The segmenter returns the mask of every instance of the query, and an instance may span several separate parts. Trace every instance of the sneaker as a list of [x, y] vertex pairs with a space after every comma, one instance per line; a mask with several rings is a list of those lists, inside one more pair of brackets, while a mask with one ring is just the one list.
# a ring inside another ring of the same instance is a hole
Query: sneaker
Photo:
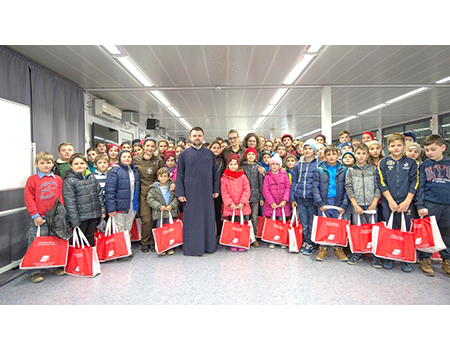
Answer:
[[429, 276], [435, 276], [434, 270], [433, 270], [432, 266], [432, 262], [430, 258], [420, 259], [420, 268], [424, 275]]
[[282, 249], [287, 249], [289, 247], [282, 245], [281, 246]]
[[443, 259], [442, 264], [442, 268], [446, 273], [449, 278], [450, 276], [450, 260], [446, 259]]
[[42, 275], [40, 274], [42, 273], [36, 273], [30, 276], [30, 281], [33, 283], [38, 283], [43, 281], [44, 279]]
[[144, 253], [148, 253], [150, 251], [150, 247], [147, 245], [142, 245], [141, 247], [141, 251]]
[[322, 246], [320, 246], [319, 249], [319, 251], [316, 257], [317, 262], [318, 261], [322, 261], [326, 258], [327, 254], [327, 248]]
[[257, 239], [256, 239], [254, 243], [251, 245], [255, 248], [259, 248], [260, 246], [260, 244]]
[[50, 272], [56, 275], [61, 276], [65, 274], [64, 269], [63, 267], [60, 267], [50, 270]]
[[169, 249], [171, 250], [167, 251], [167, 254], [170, 255], [174, 255], [175, 254], [175, 250], [173, 249]]
[[300, 253], [304, 254], [305, 252], [305, 248], [306, 247], [302, 246], [299, 251]]
[[375, 268], [379, 269], [383, 268], [383, 263], [380, 261], [381, 260], [377, 258], [373, 258], [372, 261], [372, 266]]
[[349, 260], [347, 256], [344, 252], [342, 247], [335, 247], [334, 252], [334, 254], [340, 261], [345, 262]]
[[150, 245], [150, 251], [154, 253], [155, 252], [156, 252], [155, 246], [154, 245]]
[[306, 244], [306, 246], [305, 246], [303, 254], [306, 255], [312, 255], [313, 251], [314, 253], [315, 247], [313, 244]]
[[349, 260], [346, 262], [350, 265], [356, 265], [357, 263], [362, 261], [363, 259], [363, 258], [362, 254], [353, 254]]
[[412, 268], [410, 264], [411, 263], [403, 262], [401, 264], [401, 269], [402, 271], [407, 273], [412, 272], [413, 269]]
[[232, 247], [229, 249], [233, 252], [239, 251], [238, 250], [238, 248], [234, 247]]
[[239, 248], [238, 251], [241, 252], [246, 252], [247, 250], [243, 248]]
[[163, 256], [167, 254], [167, 251], [166, 251], [159, 253], [159, 255]]
[[275, 245], [271, 244], [269, 244], [269, 248], [272, 249], [276, 248], [275, 247]]
[[383, 268], [387, 269], [389, 270], [394, 268], [394, 261], [392, 260], [385, 260], [383, 263]]

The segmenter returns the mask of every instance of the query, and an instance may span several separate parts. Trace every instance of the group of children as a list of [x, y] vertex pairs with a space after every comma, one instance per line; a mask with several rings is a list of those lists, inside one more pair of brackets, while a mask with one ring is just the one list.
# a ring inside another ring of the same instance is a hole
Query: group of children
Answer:
[[[415, 135], [390, 134], [387, 141], [390, 155], [383, 158], [381, 145], [370, 132], [362, 134], [362, 141], [351, 140], [348, 131], [342, 131], [339, 136], [340, 146], [325, 145], [326, 137], [320, 134], [302, 143], [294, 142], [292, 136], [287, 134], [273, 142], [259, 139], [254, 133], [246, 141], [246, 149], [235, 148], [230, 137], [230, 142], [216, 140], [208, 146], [216, 156], [221, 174], [221, 196], [216, 202], [219, 206], [219, 216], [228, 218], [242, 210], [246, 220], [251, 220], [256, 233], [258, 216], [275, 217], [280, 220], [291, 215], [291, 210], [297, 210], [303, 229], [303, 244], [299, 252], [309, 256], [318, 248], [316, 260], [324, 261], [328, 247], [318, 246], [310, 239], [314, 214], [349, 220], [355, 225], [359, 215], [366, 221], [372, 218], [365, 211], [376, 212], [375, 221], [387, 220], [391, 213], [395, 213], [394, 227], [400, 227], [400, 212], [406, 215], [409, 230], [410, 219], [435, 214], [447, 247], [450, 226], [449, 205], [450, 167], [449, 160], [442, 155], [446, 148], [442, 136], [430, 135], [424, 142], [425, 153], [428, 158], [420, 167], [421, 147], [413, 141], [407, 143], [405, 138]], [[141, 252], [155, 251], [151, 228], [167, 223], [170, 215], [175, 219], [182, 209], [174, 195], [178, 155], [188, 146], [182, 139], [176, 146], [165, 140], [156, 141], [149, 138], [119, 145], [99, 142], [85, 154], [75, 153], [73, 145], [65, 141], [58, 148], [59, 158], [55, 161], [49, 152], [40, 152], [35, 159], [37, 173], [28, 179], [25, 189], [25, 203], [31, 217], [29, 245], [33, 241], [39, 226], [41, 235], [49, 235], [45, 217], [57, 199], [66, 206], [71, 228], [81, 228], [90, 245], [95, 245], [94, 232], [103, 226], [105, 217], [114, 217], [118, 231], [131, 230], [135, 217], [139, 216], [142, 221]], [[353, 254], [349, 259], [342, 247], [334, 247], [334, 254], [340, 260], [353, 265], [362, 260], [362, 254]], [[429, 254], [420, 253], [421, 270], [427, 275], [434, 275]], [[394, 261], [377, 259], [374, 255], [371, 262], [375, 268], [393, 269]], [[441, 251], [444, 271], [450, 276], [450, 250]], [[36, 283], [44, 280], [41, 271], [29, 272], [31, 281]], [[402, 263], [402, 270], [409, 273], [412, 269], [408, 263]], [[65, 272], [59, 268], [51, 271], [59, 276]], [[253, 246], [261, 246], [257, 239]], [[171, 256], [175, 251], [171, 250], [166, 253]], [[232, 251], [244, 250], [231, 247]]]

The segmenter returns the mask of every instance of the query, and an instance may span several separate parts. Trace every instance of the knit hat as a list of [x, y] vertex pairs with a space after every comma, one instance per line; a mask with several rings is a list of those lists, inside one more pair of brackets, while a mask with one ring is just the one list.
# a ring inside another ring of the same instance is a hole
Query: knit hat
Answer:
[[316, 139], [309, 139], [307, 140], [303, 143], [303, 149], [306, 146], [310, 146], [314, 151], [315, 154], [317, 151], [317, 144], [315, 140]]
[[421, 148], [419, 144], [415, 142], [407, 142], [403, 153], [405, 155], [407, 150], [411, 149], [415, 149], [414, 148], [418, 150], [419, 154], [421, 153]]
[[255, 154], [256, 157], [258, 153], [257, 152], [255, 148], [251, 147], [250, 147], [248, 148], [247, 149], [245, 153], [245, 155], [246, 157], [248, 153], [251, 152]]
[[110, 152], [108, 151], [112, 148], [116, 148], [119, 153], [121, 149], [119, 145], [114, 143], [108, 143], [107, 146], [107, 151]]
[[141, 140], [139, 139], [134, 139], [132, 142], [132, 146], [133, 148], [135, 144], [140, 144], [141, 142]]
[[373, 140], [366, 143], [366, 144], [369, 149], [372, 145], [378, 144], [379, 145], [380, 145], [381, 148], [381, 143], [377, 140]]
[[235, 154], [233, 153], [229, 155], [227, 159], [227, 164], [228, 166], [230, 162], [235, 161], [239, 164], [239, 158], [240, 158], [238, 154]]
[[281, 140], [282, 140], [287, 137], [291, 139], [292, 142], [293, 140], [293, 139], [292, 135], [288, 134], [284, 134], [281, 138]]
[[168, 160], [172, 158], [175, 160], [176, 159], [176, 155], [175, 151], [166, 151], [164, 154], [164, 161], [166, 164], [167, 160]]
[[416, 142], [416, 137], [415, 133], [411, 132], [406, 132], [403, 134], [406, 138], [408, 136], [413, 138], [414, 142]]
[[265, 150], [261, 152], [261, 159], [262, 159], [264, 155], [269, 155], [271, 158], [271, 152], [266, 150]]
[[271, 158], [270, 163], [270, 164], [274, 163], [278, 163], [280, 166], [280, 167], [282, 166], [282, 162], [281, 158], [278, 153], [275, 153], [273, 157]]
[[131, 151], [124, 149], [126, 150], [121, 150], [118, 155], [118, 159], [120, 163], [121, 159], [121, 156], [125, 153], [130, 153], [130, 154], [133, 159], [133, 155]]
[[352, 147], [351, 148], [353, 151], [354, 149], [352, 143], [348, 141], [342, 143], [337, 147], [340, 149], [341, 149], [346, 146]]
[[345, 151], [347, 152], [344, 152], [341, 158], [343, 161], [343, 158], [346, 157], [344, 156], [348, 154], [352, 156], [353, 157], [355, 162], [357, 161], [354, 153], [350, 151]]
[[314, 141], [315, 140], [319, 137], [322, 137], [324, 141], [325, 142], [326, 142], [326, 138], [325, 135], [318, 133], [320, 134], [316, 134], [314, 137]]
[[367, 132], [362, 133], [361, 137], [366, 134], [370, 135], [373, 141], [374, 139], [375, 141], [375, 137], [373, 133], [369, 131], [365, 131]]

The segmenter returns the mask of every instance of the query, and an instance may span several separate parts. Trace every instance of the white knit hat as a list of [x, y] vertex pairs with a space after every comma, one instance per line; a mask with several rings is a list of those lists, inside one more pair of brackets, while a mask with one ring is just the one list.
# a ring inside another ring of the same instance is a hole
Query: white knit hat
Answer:
[[276, 152], [272, 158], [271, 157], [270, 164], [274, 163], [278, 163], [281, 167], [282, 166], [282, 162], [281, 158], [278, 153], [277, 154]]

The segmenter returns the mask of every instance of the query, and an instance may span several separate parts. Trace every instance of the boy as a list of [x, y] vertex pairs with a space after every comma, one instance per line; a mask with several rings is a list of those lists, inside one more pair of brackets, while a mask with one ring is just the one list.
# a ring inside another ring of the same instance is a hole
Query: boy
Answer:
[[[419, 176], [417, 162], [403, 155], [405, 144], [405, 139], [402, 134], [394, 133], [387, 138], [388, 148], [390, 155], [380, 160], [378, 167], [377, 179], [380, 190], [385, 199], [381, 202], [384, 218], [388, 219], [393, 212], [394, 214], [394, 221], [393, 228], [400, 228], [401, 213], [405, 214], [407, 229], [409, 232], [411, 215], [411, 203], [417, 190], [419, 183]], [[394, 268], [394, 261], [386, 259], [383, 264], [383, 268], [390, 269]], [[401, 266], [403, 272], [411, 272], [412, 268], [409, 263], [401, 262]]]
[[101, 141], [96, 143], [95, 148], [98, 154], [106, 154], [107, 150], [107, 146], [105, 142]]
[[286, 164], [286, 169], [285, 169], [289, 179], [289, 180], [292, 185], [292, 177], [295, 165], [296, 165], [297, 160], [295, 155], [289, 154], [286, 158], [285, 162]]
[[[418, 190], [416, 195], [415, 202], [420, 217], [428, 216], [435, 216], [443, 239], [448, 248], [439, 252], [442, 258], [442, 268], [449, 278], [450, 276], [450, 198], [449, 194], [450, 190], [450, 159], [443, 156], [446, 149], [446, 145], [442, 136], [434, 134], [427, 137], [424, 141], [424, 147], [426, 155], [429, 158], [421, 164], [419, 170], [419, 177], [420, 181]], [[434, 276], [434, 272], [431, 264], [431, 253], [419, 252], [420, 268], [425, 275], [430, 276]]]
[[286, 167], [286, 154], [287, 150], [286, 145], [282, 144], [284, 143], [278, 143], [275, 149], [275, 153], [278, 153], [282, 161], [282, 168], [285, 169]]
[[131, 152], [132, 148], [130, 143], [127, 141], [125, 141], [121, 143], [120, 148], [122, 150], [127, 150]]
[[56, 162], [53, 167], [52, 171], [54, 174], [60, 176], [64, 181], [66, 174], [66, 172], [71, 169], [70, 163], [69, 162], [70, 158], [74, 153], [74, 148], [72, 144], [68, 142], [64, 142], [60, 144], [58, 148], [58, 152], [60, 157]]
[[342, 143], [338, 146], [339, 149], [341, 154], [343, 154], [348, 151], [353, 152], [354, 150], [352, 143], [348, 141], [346, 141]]
[[353, 147], [353, 149], [357, 149], [356, 148], [360, 143], [361, 145], [361, 140], [360, 140], [356, 138], [355, 138], [351, 140], [351, 143]]
[[[365, 144], [361, 144], [357, 146], [355, 151], [356, 163], [348, 169], [345, 181], [345, 187], [346, 193], [353, 207], [354, 214], [352, 218], [352, 224], [357, 226], [357, 216], [362, 215], [366, 220], [366, 222], [370, 222], [371, 216], [362, 213], [366, 210], [376, 210], [378, 201], [381, 195], [377, 182], [377, 168], [367, 162], [369, 155], [369, 147]], [[347, 264], [354, 265], [363, 260], [363, 254], [353, 253]], [[375, 268], [382, 268], [383, 266], [380, 260], [373, 255], [372, 256], [372, 266]], [[376, 223], [377, 219], [376, 213], [374, 218]]]
[[315, 248], [315, 244], [311, 239], [311, 231], [313, 222], [313, 218], [317, 210], [313, 200], [312, 186], [314, 174], [317, 170], [318, 160], [315, 156], [317, 149], [316, 143], [314, 139], [308, 139], [303, 145], [303, 152], [304, 154], [300, 160], [295, 166], [292, 178], [292, 184], [290, 194], [290, 199], [293, 209], [298, 206], [298, 216], [303, 227], [303, 244], [300, 250], [301, 253], [305, 255], [311, 255]]
[[344, 130], [339, 133], [339, 143], [342, 144], [344, 142], [350, 142], [350, 136], [349, 131], [345, 130]]
[[[64, 203], [62, 193], [62, 179], [51, 171], [54, 164], [53, 157], [50, 153], [42, 151], [37, 154], [35, 161], [35, 165], [38, 169], [37, 174], [30, 176], [27, 181], [24, 191], [24, 201], [27, 209], [31, 217], [30, 230], [28, 248], [30, 247], [37, 233], [38, 227], [40, 227], [40, 236], [49, 236], [47, 223], [44, 221], [46, 213], [54, 206], [54, 204], [58, 198], [63, 205]], [[36, 283], [42, 282], [44, 279], [40, 270], [33, 269], [26, 271], [30, 277], [31, 282]], [[64, 268], [51, 269], [51, 272], [60, 275], [64, 274]]]
[[[326, 161], [319, 164], [314, 175], [312, 188], [314, 200], [314, 204], [319, 208], [318, 215], [322, 215], [322, 211], [327, 217], [338, 218], [339, 214], [343, 215], [347, 209], [348, 203], [348, 199], [345, 193], [345, 181], [346, 169], [338, 160], [338, 149], [334, 146], [330, 145], [325, 148], [324, 154]], [[345, 262], [349, 259], [345, 254], [342, 247], [334, 247], [334, 254], [341, 262]], [[320, 246], [319, 251], [316, 257], [316, 261], [323, 261], [327, 255], [327, 246]], [[341, 207], [338, 211], [334, 209], [327, 210], [327, 205]]]
[[97, 153], [95, 149], [91, 147], [86, 152], [86, 153], [88, 160], [88, 167], [90, 172], [93, 173], [94, 173], [96, 169], [95, 166], [94, 161], [95, 163], [95, 158], [97, 155]]
[[99, 183], [101, 188], [102, 188], [103, 195], [105, 195], [105, 187], [109, 165], [109, 157], [105, 154], [100, 154], [98, 155], [97, 155], [94, 161], [95, 162], [96, 170], [94, 173], [95, 178], [96, 178]]
[[270, 169], [271, 151], [266, 151], [265, 149], [262, 153], [261, 151], [261, 158], [262, 160], [261, 165], [264, 169], [265, 172], [268, 172]]
[[347, 151], [342, 154], [341, 159], [342, 164], [348, 169], [350, 167], [354, 165], [357, 160], [354, 153], [351, 151]]

